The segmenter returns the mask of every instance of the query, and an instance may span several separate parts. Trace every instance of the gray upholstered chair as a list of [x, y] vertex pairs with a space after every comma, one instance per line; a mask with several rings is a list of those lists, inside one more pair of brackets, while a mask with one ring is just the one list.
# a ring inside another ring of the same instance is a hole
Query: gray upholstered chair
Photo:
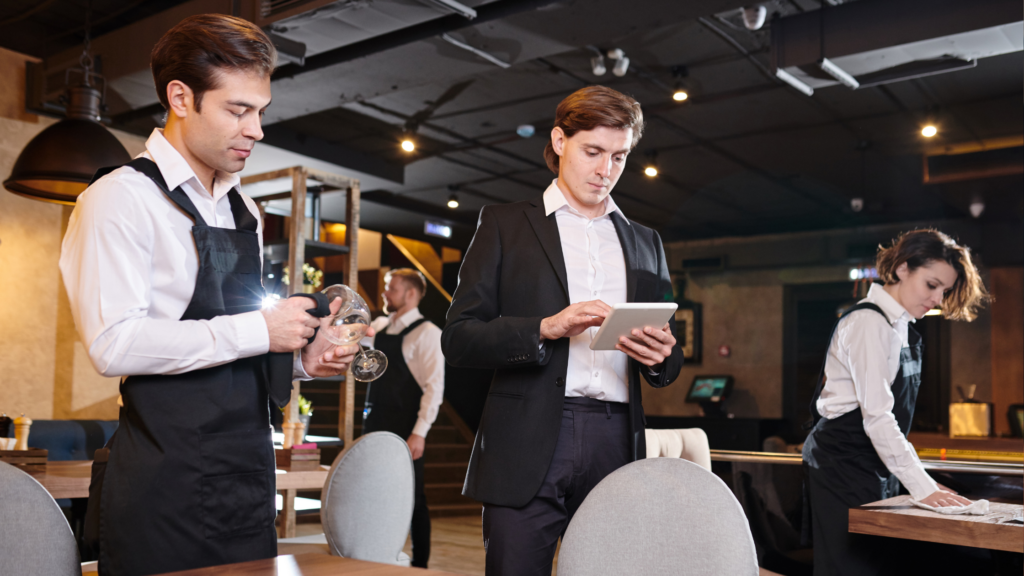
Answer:
[[66, 519], [49, 492], [31, 476], [11, 465], [0, 462], [0, 574], [26, 576], [73, 576], [82, 574], [77, 544]]
[[619, 576], [642, 575], [708, 575], [757, 576], [758, 567], [753, 540], [742, 509], [730, 490], [717, 476], [692, 462], [675, 458], [655, 458], [633, 462], [612, 473], [596, 486], [577, 511], [562, 540], [557, 567], [558, 576], [613, 574]]
[[278, 554], [289, 554], [318, 552], [356, 559], [405, 566], [411, 561], [402, 551], [410, 528], [414, 502], [414, 474], [411, 456], [405, 440], [390, 432], [374, 432], [359, 438], [336, 458], [330, 470], [322, 492], [321, 515], [324, 534], [320, 535], [278, 540]]

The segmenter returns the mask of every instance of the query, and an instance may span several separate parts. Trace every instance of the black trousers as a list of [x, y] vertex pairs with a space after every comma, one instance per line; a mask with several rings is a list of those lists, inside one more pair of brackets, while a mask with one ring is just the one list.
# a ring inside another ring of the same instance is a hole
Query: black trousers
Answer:
[[515, 508], [485, 504], [483, 510], [483, 535], [486, 554], [486, 575], [491, 576], [523, 576], [527, 575], [550, 576], [558, 539], [563, 535], [576, 511], [593, 488], [610, 473], [631, 461], [629, 442], [630, 431], [628, 405], [620, 403], [612, 403], [586, 398], [566, 398], [559, 435], [551, 464], [538, 492], [530, 502], [521, 508]]
[[429, 560], [430, 552], [431, 526], [430, 518], [425, 496], [424, 485], [424, 462], [425, 458], [421, 456], [418, 460], [413, 460], [415, 480], [414, 506], [411, 527], [412, 553], [411, 566], [416, 567], [426, 568]]

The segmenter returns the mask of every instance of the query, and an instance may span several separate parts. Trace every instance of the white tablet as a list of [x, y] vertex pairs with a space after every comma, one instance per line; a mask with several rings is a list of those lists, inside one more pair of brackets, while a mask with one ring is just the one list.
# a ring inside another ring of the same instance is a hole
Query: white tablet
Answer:
[[612, 306], [612, 311], [604, 320], [589, 347], [593, 350], [615, 350], [620, 338], [624, 336], [635, 339], [631, 334], [632, 329], [642, 329], [649, 326], [659, 329], [670, 319], [678, 307], [677, 303], [621, 303]]

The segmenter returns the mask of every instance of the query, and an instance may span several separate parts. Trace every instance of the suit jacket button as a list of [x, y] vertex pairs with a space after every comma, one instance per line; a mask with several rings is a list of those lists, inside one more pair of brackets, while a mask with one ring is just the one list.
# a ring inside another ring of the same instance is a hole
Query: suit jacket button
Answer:
[[565, 381], [563, 377], [557, 377], [555, 381], [556, 386], [560, 387], [564, 385]]

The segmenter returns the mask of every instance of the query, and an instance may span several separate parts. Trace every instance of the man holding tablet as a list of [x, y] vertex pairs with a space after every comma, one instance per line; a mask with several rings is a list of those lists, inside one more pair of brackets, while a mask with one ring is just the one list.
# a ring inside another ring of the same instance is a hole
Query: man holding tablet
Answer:
[[641, 108], [635, 100], [607, 87], [595, 86], [578, 90], [560, 103], [545, 155], [549, 168], [559, 176], [539, 198], [518, 203], [485, 207], [459, 275], [459, 282], [442, 336], [442, 348], [449, 364], [495, 370], [473, 449], [463, 493], [484, 503], [483, 528], [488, 575], [549, 574], [558, 539], [591, 489], [612, 471], [645, 455], [644, 418], [641, 402], [641, 377], [654, 387], [664, 387], [677, 378], [682, 362], [682, 350], [676, 345], [674, 321], [641, 329], [620, 338], [615, 350], [591, 350], [590, 343], [613, 305], [629, 302], [671, 302], [672, 289], [662, 244], [657, 232], [626, 219], [610, 195], [644, 129]]

